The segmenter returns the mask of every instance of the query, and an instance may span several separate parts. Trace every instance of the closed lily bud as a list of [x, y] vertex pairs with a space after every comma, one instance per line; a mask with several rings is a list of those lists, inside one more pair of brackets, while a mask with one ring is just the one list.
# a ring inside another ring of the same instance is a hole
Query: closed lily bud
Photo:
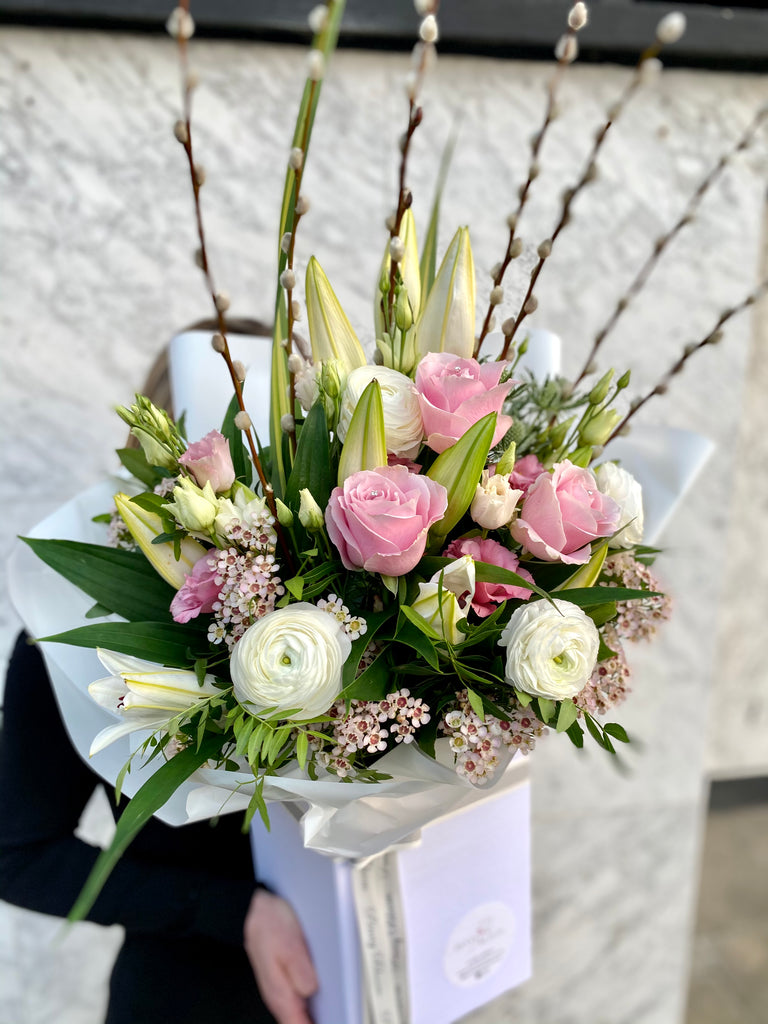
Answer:
[[336, 359], [345, 377], [354, 367], [366, 365], [367, 360], [359, 341], [326, 276], [316, 259], [312, 256], [307, 267], [305, 304], [314, 364]]
[[419, 356], [423, 357], [431, 352], [449, 352], [464, 358], [472, 358], [475, 344], [475, 272], [468, 229], [464, 227], [457, 231], [444, 257], [425, 305], [416, 324], [416, 346]]
[[313, 533], [324, 528], [324, 515], [322, 510], [307, 487], [299, 490], [300, 499], [299, 520], [306, 530]]
[[190, 574], [197, 561], [206, 554], [206, 549], [193, 538], [187, 537], [181, 541], [178, 560], [176, 556], [174, 542], [154, 544], [154, 539], [165, 531], [162, 520], [157, 514], [141, 508], [130, 499], [128, 495], [120, 493], [114, 496], [115, 505], [123, 521], [141, 550], [158, 574], [177, 590], [184, 584], [186, 575]]

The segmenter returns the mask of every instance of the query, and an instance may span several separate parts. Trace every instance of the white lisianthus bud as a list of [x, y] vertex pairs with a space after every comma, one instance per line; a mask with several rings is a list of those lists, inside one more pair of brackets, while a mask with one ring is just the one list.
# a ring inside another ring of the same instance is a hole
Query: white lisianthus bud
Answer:
[[166, 30], [172, 37], [176, 39], [180, 38], [186, 40], [190, 39], [194, 33], [195, 29], [195, 24], [193, 19], [189, 12], [180, 7], [176, 7], [171, 12], [166, 22]]
[[686, 29], [686, 16], [681, 12], [670, 12], [661, 19], [656, 28], [656, 37], [658, 41], [664, 45], [670, 45], [676, 43], [683, 35]]
[[328, 7], [324, 4], [318, 4], [310, 10], [308, 17], [308, 24], [313, 34], [317, 34], [323, 30], [326, 24], [328, 15]]
[[437, 20], [434, 14], [429, 13], [423, 20], [419, 29], [420, 39], [426, 43], [436, 43], [439, 37]]
[[475, 569], [473, 557], [465, 555], [446, 566], [442, 571], [435, 574], [428, 583], [419, 583], [419, 593], [411, 606], [435, 631], [452, 644], [456, 644], [464, 637], [457, 624], [466, 618], [475, 589]]
[[181, 526], [191, 532], [207, 533], [213, 525], [219, 510], [217, 497], [209, 481], [201, 489], [189, 477], [181, 477], [173, 490], [173, 501], [161, 506], [172, 514]]
[[307, 57], [307, 75], [310, 80], [314, 81], [318, 81], [322, 79], [325, 71], [325, 59], [322, 51], [317, 49], [311, 49]]
[[335, 618], [311, 604], [302, 602], [292, 604], [269, 613], [249, 627], [233, 649], [230, 666], [235, 698], [246, 710], [255, 715], [269, 708], [290, 712], [291, 720], [313, 720], [327, 711], [341, 690], [343, 665], [351, 651], [351, 642]]
[[495, 475], [492, 471], [484, 470], [470, 507], [470, 516], [482, 529], [497, 530], [511, 521], [518, 503], [523, 494], [522, 490], [512, 488], [507, 476]]
[[403, 373], [385, 366], [364, 366], [352, 370], [348, 375], [341, 402], [337, 432], [339, 439], [344, 441], [356, 406], [366, 388], [373, 379], [377, 380], [380, 387], [383, 411], [387, 452], [400, 457], [411, 458], [417, 454], [421, 445], [424, 430], [418, 395], [412, 380]]
[[578, 31], [585, 27], [588, 21], [588, 12], [586, 4], [582, 2], [575, 3], [568, 16], [568, 25], [574, 31]]
[[507, 647], [505, 674], [506, 682], [518, 689], [537, 697], [555, 700], [569, 699], [577, 695], [588, 683], [596, 664], [599, 646], [599, 635], [596, 626], [581, 608], [565, 600], [558, 599], [550, 603], [545, 600], [530, 602], [517, 608], [502, 632], [499, 644]]
[[641, 484], [627, 471], [611, 461], [597, 467], [594, 471], [599, 490], [617, 503], [621, 510], [619, 521], [619, 532], [609, 541], [609, 547], [626, 549], [642, 543], [644, 527], [644, 514]]
[[293, 525], [294, 517], [290, 508], [279, 498], [275, 498], [275, 506], [277, 514], [277, 519], [281, 526], [289, 528]]
[[300, 500], [299, 519], [302, 525], [309, 531], [317, 531], [323, 529], [324, 525], [324, 516], [322, 510], [308, 489], [302, 488], [299, 492]]

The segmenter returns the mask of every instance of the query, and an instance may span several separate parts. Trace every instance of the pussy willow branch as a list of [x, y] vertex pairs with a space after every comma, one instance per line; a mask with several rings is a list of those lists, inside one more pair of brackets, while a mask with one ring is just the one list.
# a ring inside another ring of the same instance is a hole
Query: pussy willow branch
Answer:
[[[557, 88], [566, 68], [572, 61], [568, 56], [568, 45], [563, 48], [554, 71], [549, 80], [547, 90], [547, 100], [544, 119], [541, 127], [531, 140], [531, 157], [529, 163], [527, 178], [520, 191], [518, 205], [509, 221], [509, 234], [505, 254], [493, 279], [493, 288], [501, 285], [507, 269], [513, 258], [513, 247], [516, 236], [516, 229], [525, 207], [533, 182], [538, 174], [538, 160], [541, 149], [549, 128], [555, 118]], [[474, 350], [474, 358], [478, 358], [482, 344], [488, 332], [495, 307], [490, 300]], [[576, 39], [577, 31], [569, 26], [565, 36], [569, 42]]]
[[[188, 42], [181, 30], [176, 36], [182, 80], [182, 116], [185, 132], [181, 140], [185, 151], [192, 185], [195, 215], [199, 245], [199, 261], [214, 308], [217, 325], [223, 348], [221, 352], [228, 369], [240, 410], [247, 414], [244, 403], [242, 386], [235, 369], [228, 345], [225, 309], [216, 290], [208, 256], [200, 198], [201, 183], [194, 159], [191, 124], [191, 110], [192, 88], [189, 75]], [[243, 432], [246, 436], [253, 464], [262, 486], [264, 494], [275, 523], [275, 529], [286, 557], [290, 559], [290, 551], [279, 523], [273, 490], [265, 475], [259, 456], [252, 427], [248, 426]], [[189, 0], [181, 0], [179, 5], [188, 15], [189, 11]]]
[[[398, 198], [394, 216], [390, 224], [390, 239], [399, 236], [404, 213], [412, 205], [412, 194], [406, 184], [406, 173], [411, 141], [416, 130], [422, 121], [423, 111], [417, 100], [421, 90], [429, 58], [434, 49], [434, 44], [424, 41], [421, 45], [420, 55], [413, 84], [409, 90], [408, 99], [409, 103], [407, 128], [401, 140], [401, 157], [398, 178]], [[388, 329], [391, 324], [394, 302], [394, 293], [397, 269], [396, 260], [390, 259], [389, 290], [387, 296], [387, 313], [385, 320]], [[437, 16], [440, 0], [434, 0], [429, 13]]]
[[614, 328], [624, 312], [641, 291], [664, 252], [680, 231], [692, 221], [699, 205], [711, 187], [715, 184], [735, 154], [747, 148], [764, 120], [768, 117], [768, 106], [758, 112], [737, 142], [727, 151], [722, 154], [718, 161], [700, 183], [690, 198], [682, 214], [666, 234], [657, 239], [650, 254], [627, 289], [617, 302], [614, 311], [595, 337], [592, 347], [574, 384], [579, 384], [583, 378], [593, 371], [593, 362], [600, 347], [610, 332]]
[[652, 389], [642, 399], [634, 400], [628, 413], [617, 426], [608, 439], [607, 444], [625, 430], [631, 420], [640, 409], [654, 397], [665, 394], [672, 379], [680, 374], [691, 357], [705, 347], [718, 343], [722, 337], [722, 329], [728, 321], [745, 309], [755, 304], [768, 292], [768, 278], [766, 278], [738, 305], [723, 311], [710, 332], [698, 342], [686, 345], [681, 355]]
[[533, 296], [534, 289], [555, 241], [570, 219], [571, 208], [575, 199], [587, 185], [597, 177], [596, 160], [608, 133], [613, 124], [617, 122], [625, 108], [643, 81], [643, 67], [648, 60], [656, 57], [663, 45], [656, 39], [640, 56], [630, 80], [616, 102], [609, 108], [607, 120], [595, 135], [591, 151], [585, 163], [581, 176], [574, 186], [565, 191], [559, 220], [549, 239], [539, 247], [539, 258], [531, 273], [529, 285], [514, 321], [512, 329], [505, 337], [505, 343], [498, 358], [500, 360], [506, 359], [508, 351], [520, 326], [528, 315], [535, 310], [536, 306]]

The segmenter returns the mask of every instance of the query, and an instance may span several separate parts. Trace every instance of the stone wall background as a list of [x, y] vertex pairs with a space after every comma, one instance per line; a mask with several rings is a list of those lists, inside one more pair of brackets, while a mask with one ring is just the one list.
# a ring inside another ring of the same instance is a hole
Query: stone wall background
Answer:
[[[643, 741], [628, 752], [624, 774], [591, 750], [583, 758], [553, 736], [542, 743], [534, 762], [535, 980], [471, 1019], [478, 1023], [677, 1024], [683, 1012], [705, 772], [742, 773], [768, 768], [768, 680], [755, 643], [766, 601], [754, 555], [766, 505], [764, 431], [760, 431], [765, 306], [732, 322], [723, 346], [705, 352], [644, 419], [700, 431], [716, 439], [720, 450], [667, 531], [660, 571], [676, 599], [676, 616], [652, 649], [633, 652], [636, 692], [619, 719]], [[139, 387], [157, 351], [179, 327], [210, 312], [191, 254], [195, 240], [182, 152], [170, 134], [178, 106], [174, 47], [163, 38], [20, 28], [0, 32], [2, 280], [0, 554], [5, 559], [15, 536], [110, 470], [124, 431], [112, 408]], [[726, 140], [734, 140], [768, 92], [762, 76], [672, 70], [636, 100], [605, 146], [599, 184], [582, 196], [537, 289], [541, 307], [531, 322], [563, 336], [566, 370], [577, 369], [593, 336], [657, 235], [670, 225]], [[233, 297], [233, 312], [269, 319], [273, 298], [278, 205], [304, 56], [298, 49], [237, 42], [196, 42], [192, 59], [202, 78], [196, 109], [198, 155], [208, 172], [204, 201], [216, 280]], [[405, 54], [339, 52], [324, 90], [305, 184], [313, 208], [299, 232], [299, 261], [316, 253], [363, 340], [372, 340], [370, 305], [394, 192], [396, 140], [404, 123]], [[460, 223], [471, 223], [480, 297], [488, 296], [490, 268], [503, 252], [506, 216], [527, 165], [527, 139], [540, 123], [548, 67], [541, 64], [441, 57], [425, 92], [426, 119], [414, 142], [411, 176], [419, 227], [424, 231], [438, 157], [456, 117], [462, 130], [443, 204], [442, 243]], [[644, 393], [687, 341], [703, 337], [723, 307], [737, 303], [754, 284], [762, 256], [767, 151], [765, 138], [729, 169], [612, 340], [602, 362], [633, 366], [633, 392]], [[0, 927], [0, 1022], [33, 1024], [52, 1019], [88, 1024], [99, 1020], [109, 941], [89, 925], [75, 931], [82, 950], [50, 944], [51, 923], [4, 909]], [[578, 65], [569, 72], [521, 233], [527, 244], [524, 268], [556, 219], [555, 197], [575, 179], [603, 113], [627, 80], [626, 68]], [[0, 604], [0, 647], [7, 652], [19, 622], [5, 599]], [[52, 987], [50, 1000], [30, 998], [42, 965]], [[519, 275], [503, 310], [512, 310], [525, 285]], [[734, 453], [736, 437], [749, 438], [749, 448]]]

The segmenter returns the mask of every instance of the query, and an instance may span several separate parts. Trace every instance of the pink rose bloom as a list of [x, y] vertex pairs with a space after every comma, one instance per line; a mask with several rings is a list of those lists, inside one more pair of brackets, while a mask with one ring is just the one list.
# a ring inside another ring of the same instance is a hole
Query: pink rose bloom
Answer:
[[221, 583], [216, 583], [216, 556], [206, 552], [195, 564], [191, 573], [185, 575], [185, 581], [172, 600], [170, 608], [173, 619], [180, 623], [185, 623], [201, 614], [213, 611], [213, 604], [218, 599]]
[[619, 527], [620, 508], [617, 503], [600, 492], [593, 473], [588, 469], [578, 467], [567, 461], [555, 464], [552, 473], [541, 474], [529, 488], [523, 501], [519, 516], [510, 526], [511, 535], [536, 557], [546, 561], [560, 561], [567, 564], [585, 563], [590, 557], [590, 543], [594, 538], [609, 536]]
[[534, 481], [545, 471], [545, 467], [539, 460], [535, 454], [530, 454], [520, 459], [515, 463], [510, 479], [510, 483], [513, 488], [526, 492]]
[[[533, 583], [533, 578], [527, 570], [520, 568], [518, 556], [493, 539], [465, 538], [452, 541], [443, 552], [444, 556], [456, 559], [469, 554], [473, 559], [504, 568], [514, 572]], [[511, 584], [499, 584], [483, 582], [477, 582], [471, 604], [473, 611], [480, 617], [485, 617], [495, 610], [493, 607], [511, 598], [526, 600], [531, 596], [532, 590]]]
[[387, 459], [387, 465], [390, 466], [399, 465], [405, 467], [410, 473], [419, 474], [423, 467], [411, 459], [405, 457], [388, 454]]
[[235, 472], [232, 461], [228, 442], [219, 431], [213, 430], [200, 440], [190, 445], [178, 461], [189, 470], [196, 484], [202, 488], [209, 482], [217, 494], [230, 490], [235, 480]]
[[512, 418], [501, 414], [503, 402], [515, 382], [511, 380], [503, 384], [498, 382], [507, 364], [497, 361], [481, 364], [474, 359], [457, 357], [449, 352], [427, 354], [418, 364], [415, 379], [426, 437], [426, 444], [439, 454], [454, 444], [475, 423], [490, 412], [499, 414], [492, 444], [497, 444], [512, 425]]
[[392, 576], [401, 576], [414, 568], [424, 552], [429, 528], [443, 516], [447, 507], [447, 490], [427, 477], [413, 474], [400, 465], [353, 473], [332, 493], [324, 516], [329, 535], [347, 569], [363, 569]]

